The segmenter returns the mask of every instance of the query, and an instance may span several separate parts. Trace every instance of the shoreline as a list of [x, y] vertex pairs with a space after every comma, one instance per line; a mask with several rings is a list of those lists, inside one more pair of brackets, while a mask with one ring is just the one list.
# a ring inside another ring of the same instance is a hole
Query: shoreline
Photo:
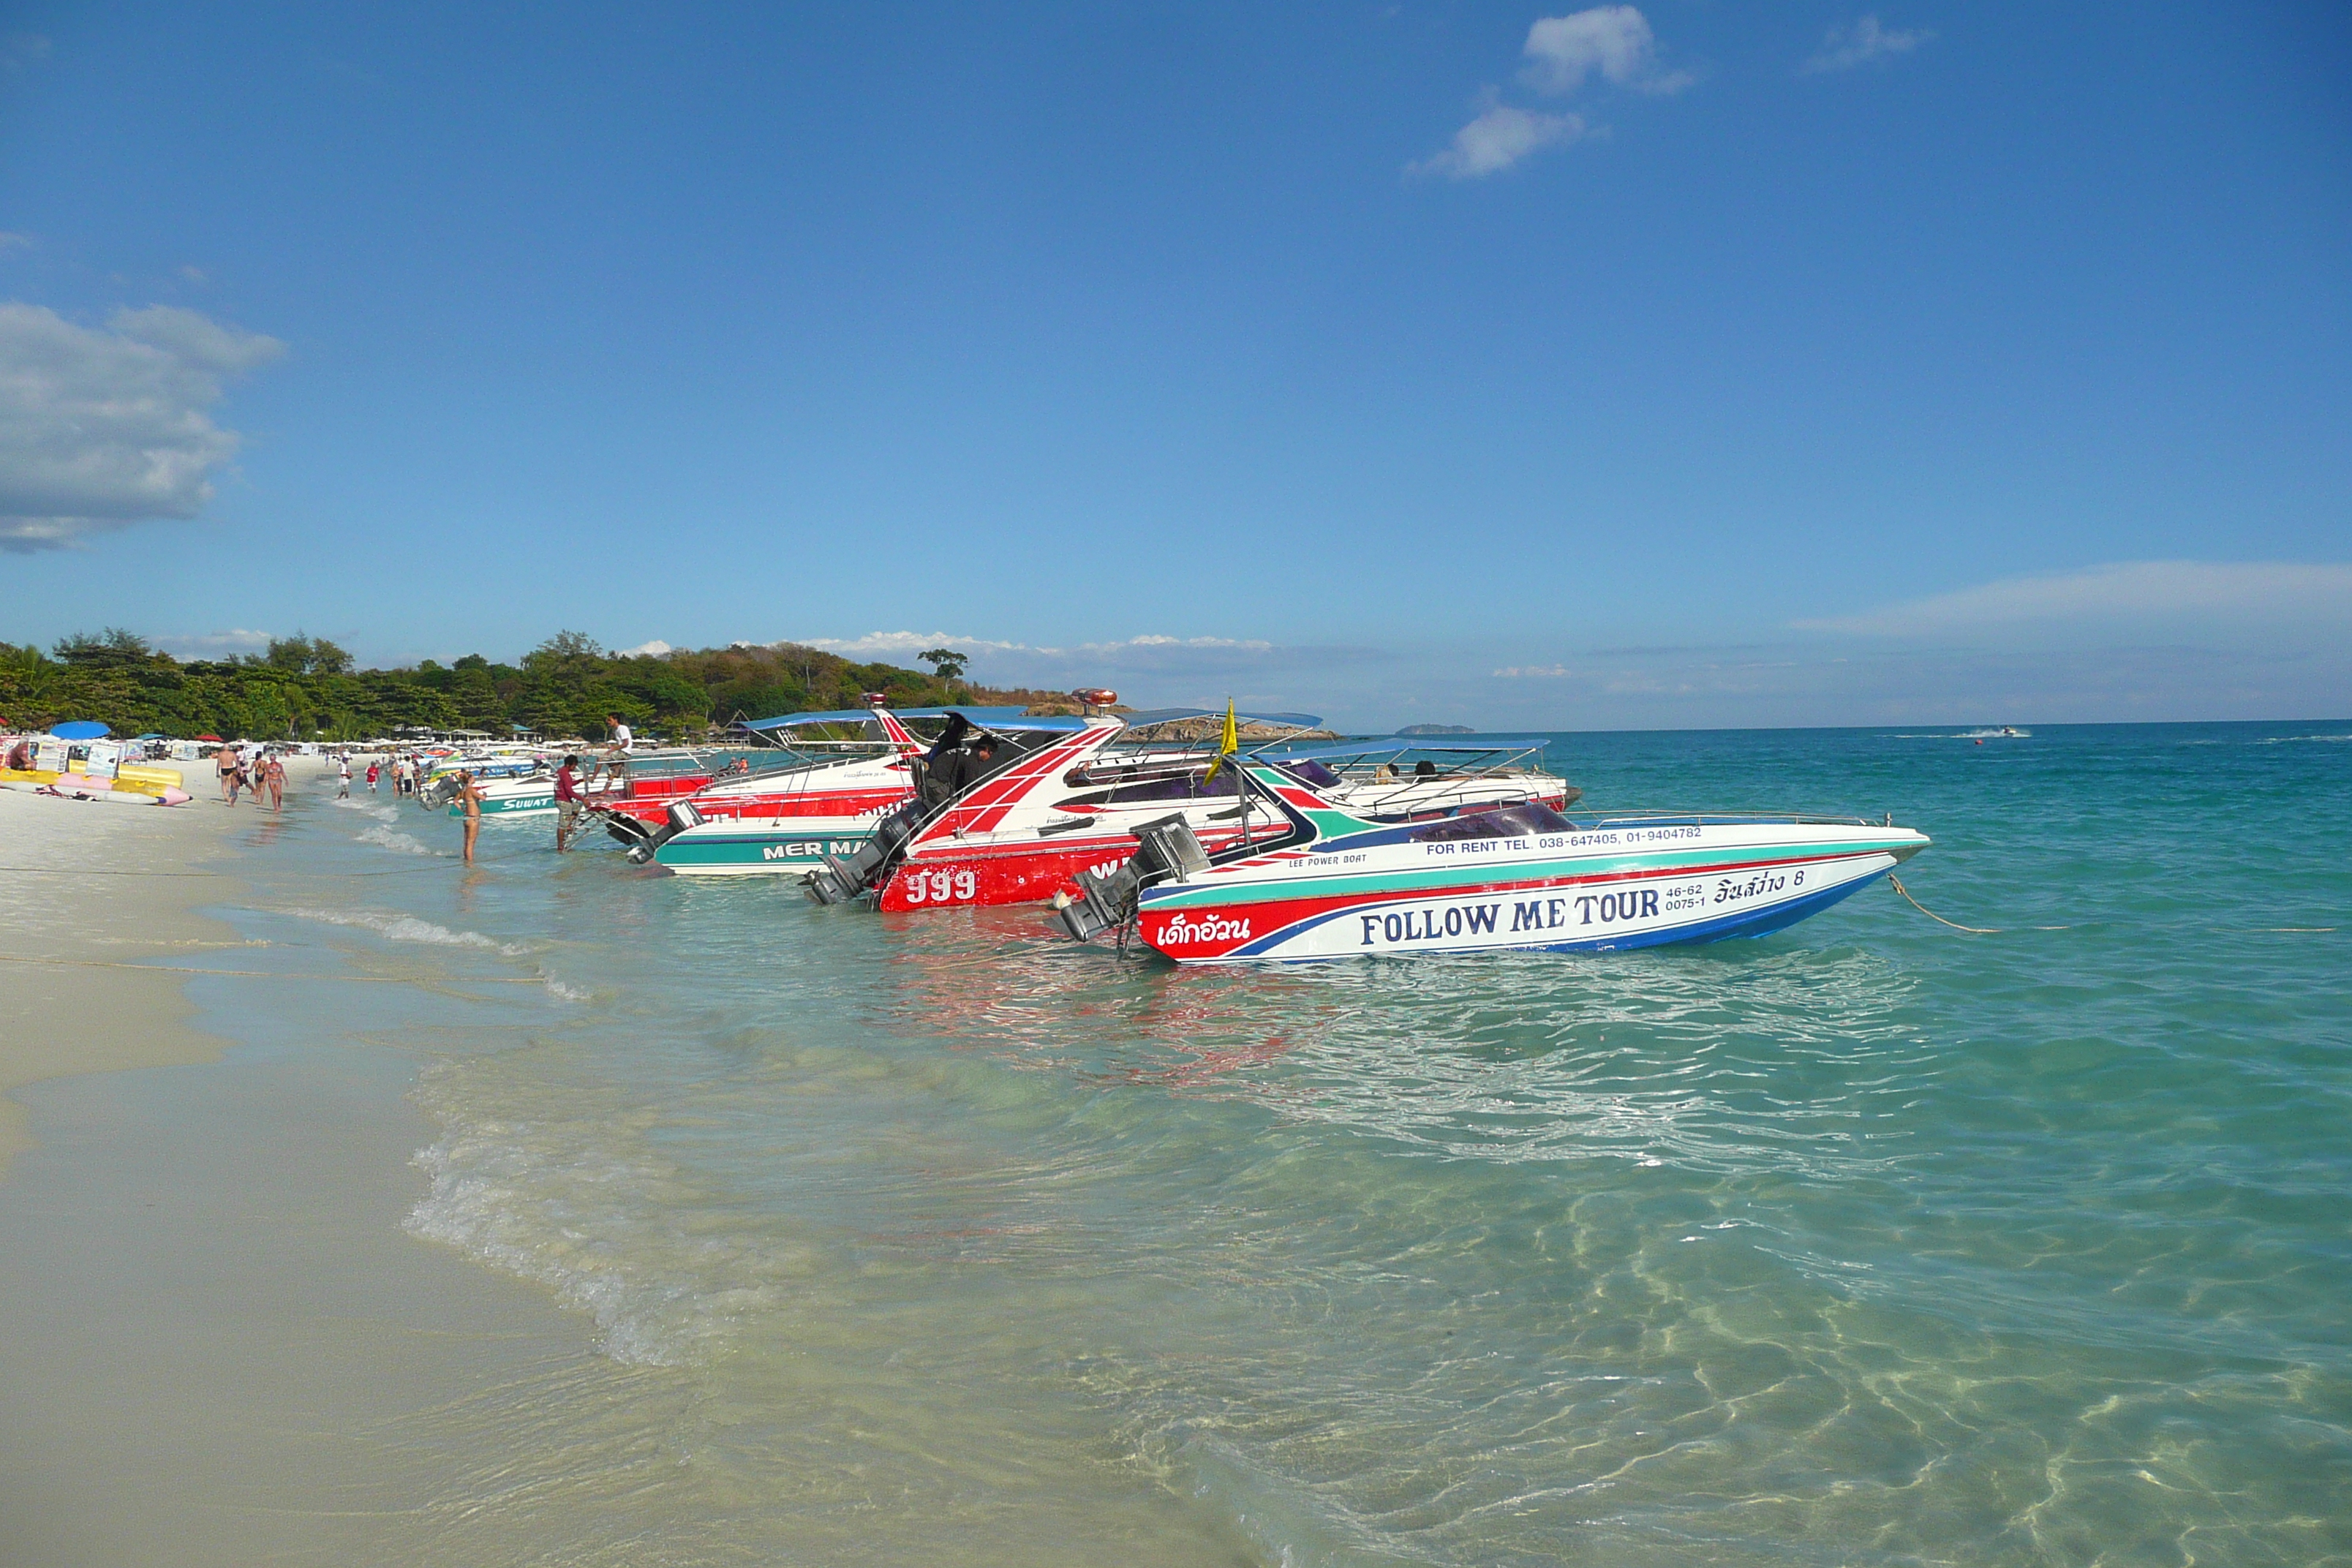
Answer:
[[[237, 861], [321, 805], [320, 776], [293, 777], [282, 817], [213, 801], [135, 812], [0, 791], [0, 816], [25, 892], [0, 919], [1, 999], [16, 1024], [0, 1057], [0, 1510], [11, 1563], [51, 1568], [162, 1561], [218, 1568], [260, 1560], [340, 1564], [530, 1560], [529, 1534], [475, 1531], [468, 1516], [509, 1489], [513, 1449], [541, 1418], [582, 1451], [593, 1451], [619, 1410], [681, 1397], [677, 1379], [599, 1355], [590, 1324], [531, 1284], [403, 1228], [428, 1184], [414, 1160], [436, 1131], [410, 1094], [432, 1054], [381, 1045], [366, 1004], [331, 1023], [272, 993], [330, 980], [296, 953], [262, 954], [210, 906], [267, 910]], [[562, 1414], [532, 1414], [552, 1394]]]
[[[186, 994], [186, 959], [197, 953], [246, 946], [231, 927], [197, 910], [239, 889], [234, 874], [216, 868], [249, 808], [199, 798], [183, 805], [135, 810], [0, 790], [0, 833], [12, 847], [0, 874], [15, 882], [18, 894], [0, 907], [0, 1006], [12, 1024], [0, 1046], [0, 1182], [18, 1157], [38, 1146], [19, 1089], [58, 1078], [218, 1061], [232, 1042], [194, 1026], [199, 1007]], [[178, 969], [153, 966], [176, 958]]]

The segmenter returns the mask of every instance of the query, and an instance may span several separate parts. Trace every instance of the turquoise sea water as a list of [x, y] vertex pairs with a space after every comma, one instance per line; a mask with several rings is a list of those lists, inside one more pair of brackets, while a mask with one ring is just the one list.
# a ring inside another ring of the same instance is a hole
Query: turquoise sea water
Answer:
[[[1943, 729], [1559, 736], [1548, 760], [1597, 806], [1789, 807], [1885, 814], [1935, 837], [1904, 880], [1930, 909], [1991, 936], [1937, 926], [1881, 887], [1769, 940], [1628, 954], [1375, 961], [1286, 970], [1174, 970], [1052, 940], [1034, 910], [891, 916], [809, 906], [786, 881], [693, 882], [632, 869], [614, 853], [552, 855], [549, 823], [491, 824], [472, 877], [449, 861], [456, 825], [416, 811], [306, 801], [240, 862], [254, 893], [228, 916], [296, 963], [425, 983], [304, 990], [303, 1029], [418, 1053], [415, 1097], [442, 1131], [423, 1151], [412, 1234], [544, 1284], [611, 1358], [604, 1383], [493, 1389], [417, 1439], [494, 1449], [479, 1495], [447, 1500], [436, 1529], [452, 1559], [630, 1563], [2311, 1563], [2352, 1555], [2352, 721], [2300, 724], [2050, 728], [1979, 745]], [[199, 986], [220, 1029], [257, 1029], [250, 991]]]

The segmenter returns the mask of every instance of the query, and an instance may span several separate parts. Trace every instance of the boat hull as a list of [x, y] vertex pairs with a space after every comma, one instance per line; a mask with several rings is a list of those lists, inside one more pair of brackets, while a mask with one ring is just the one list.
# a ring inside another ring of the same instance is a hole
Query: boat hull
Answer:
[[[1859, 891], [1928, 842], [1905, 830], [1881, 827], [1800, 841], [1701, 844], [1670, 854], [1580, 853], [1573, 837], [1494, 858], [1462, 874], [1400, 865], [1355, 872], [1338, 856], [1297, 856], [1300, 875], [1286, 875], [1276, 855], [1219, 868], [1199, 879], [1146, 889], [1138, 919], [1140, 940], [1179, 963], [1327, 960], [1375, 953], [1429, 953], [1503, 951], [1608, 951], [1759, 936], [1785, 928]], [[1460, 853], [1461, 846], [1428, 846], [1443, 853]]]
[[654, 852], [653, 862], [681, 876], [803, 875], [821, 868], [828, 856], [847, 857], [863, 848], [873, 835], [879, 816], [872, 814], [854, 816], [810, 816], [711, 821], [683, 831], [664, 841]]
[[[1242, 843], [1240, 826], [1227, 796], [1197, 803], [1155, 802], [1099, 812], [1085, 827], [1046, 835], [1067, 826], [1066, 818], [1049, 822], [1045, 833], [1029, 825], [1043, 813], [1019, 807], [997, 831], [957, 836], [928, 830], [881, 887], [877, 907], [888, 913], [955, 906], [989, 906], [1039, 902], [1073, 890], [1079, 871], [1105, 874], [1128, 861], [1138, 848], [1133, 827], [1180, 810], [1205, 852], [1220, 854]], [[1288, 835], [1288, 824], [1260, 812], [1250, 826], [1253, 843]], [[1487, 794], [1514, 800], [1526, 797], [1526, 790], [1508, 781], [1489, 785]], [[1419, 803], [1407, 784], [1389, 786], [1387, 793], [1406, 808]], [[1556, 781], [1549, 781], [1554, 791], [1543, 804], [1562, 801]]]
[[[1135, 853], [1138, 842], [1130, 832], [1109, 837], [1090, 834], [1084, 841], [1045, 847], [1031, 840], [950, 852], [926, 851], [910, 857], [891, 873], [880, 891], [877, 907], [887, 913], [954, 906], [989, 906], [1043, 901], [1069, 889], [1081, 870], [1105, 874], [1126, 863]], [[1237, 829], [1195, 829], [1205, 847], [1214, 853], [1239, 841]], [[1276, 830], [1261, 825], [1260, 833], [1269, 837]]]

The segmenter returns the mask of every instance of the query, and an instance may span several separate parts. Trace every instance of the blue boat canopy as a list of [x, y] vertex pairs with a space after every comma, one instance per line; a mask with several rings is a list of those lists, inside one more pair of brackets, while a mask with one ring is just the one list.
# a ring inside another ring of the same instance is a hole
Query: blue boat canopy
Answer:
[[1019, 707], [1002, 706], [998, 707], [961, 707], [928, 710], [937, 714], [960, 713], [974, 725], [993, 731], [1075, 731], [1088, 727], [1086, 719], [1072, 715], [1031, 716]]
[[71, 721], [55, 724], [49, 732], [55, 738], [70, 741], [92, 740], [104, 738], [110, 734], [110, 727], [103, 722], [92, 721]]
[[1262, 752], [1263, 760], [1272, 763], [1315, 760], [1349, 759], [1423, 753], [1472, 756], [1520, 752], [1543, 749], [1549, 738], [1538, 735], [1444, 737], [1379, 737], [1355, 742], [1328, 742], [1311, 746], [1275, 749], [1280, 742], [1275, 742]]
[[[1125, 723], [1132, 730], [1176, 721], [1203, 718], [1223, 721], [1223, 710], [1192, 708], [1170, 708], [1135, 712], [1124, 716]], [[1277, 725], [1306, 730], [1319, 728], [1323, 721], [1318, 716], [1297, 713], [1236, 712], [1237, 723]]]
[[740, 727], [746, 730], [761, 731], [820, 723], [867, 721], [873, 720], [873, 712], [868, 708], [839, 710], [803, 712], [744, 722]]
[[[1084, 727], [1084, 720], [1067, 716], [1026, 716], [1024, 710], [1015, 707], [955, 706], [887, 710], [900, 720], [939, 718], [960, 712], [972, 724], [994, 730], [1074, 731]], [[742, 730], [765, 731], [825, 723], [871, 722], [876, 715], [871, 708], [845, 710], [803, 712], [743, 722]]]

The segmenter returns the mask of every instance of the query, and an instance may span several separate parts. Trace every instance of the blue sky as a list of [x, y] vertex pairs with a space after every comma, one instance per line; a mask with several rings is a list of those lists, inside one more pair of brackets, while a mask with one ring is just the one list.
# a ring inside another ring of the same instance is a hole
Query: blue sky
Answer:
[[9, 5], [0, 33], [0, 636], [21, 641], [125, 623], [194, 652], [304, 627], [379, 661], [519, 652], [562, 626], [623, 647], [793, 638], [898, 658], [943, 639], [975, 650], [982, 678], [1113, 684], [1143, 700], [1279, 701], [1365, 726], [1426, 720], [1551, 727], [2343, 715], [2352, 705], [2352, 14], [2341, 5], [1740, 5], [1660, 0], [1635, 6], [166, 7]]

